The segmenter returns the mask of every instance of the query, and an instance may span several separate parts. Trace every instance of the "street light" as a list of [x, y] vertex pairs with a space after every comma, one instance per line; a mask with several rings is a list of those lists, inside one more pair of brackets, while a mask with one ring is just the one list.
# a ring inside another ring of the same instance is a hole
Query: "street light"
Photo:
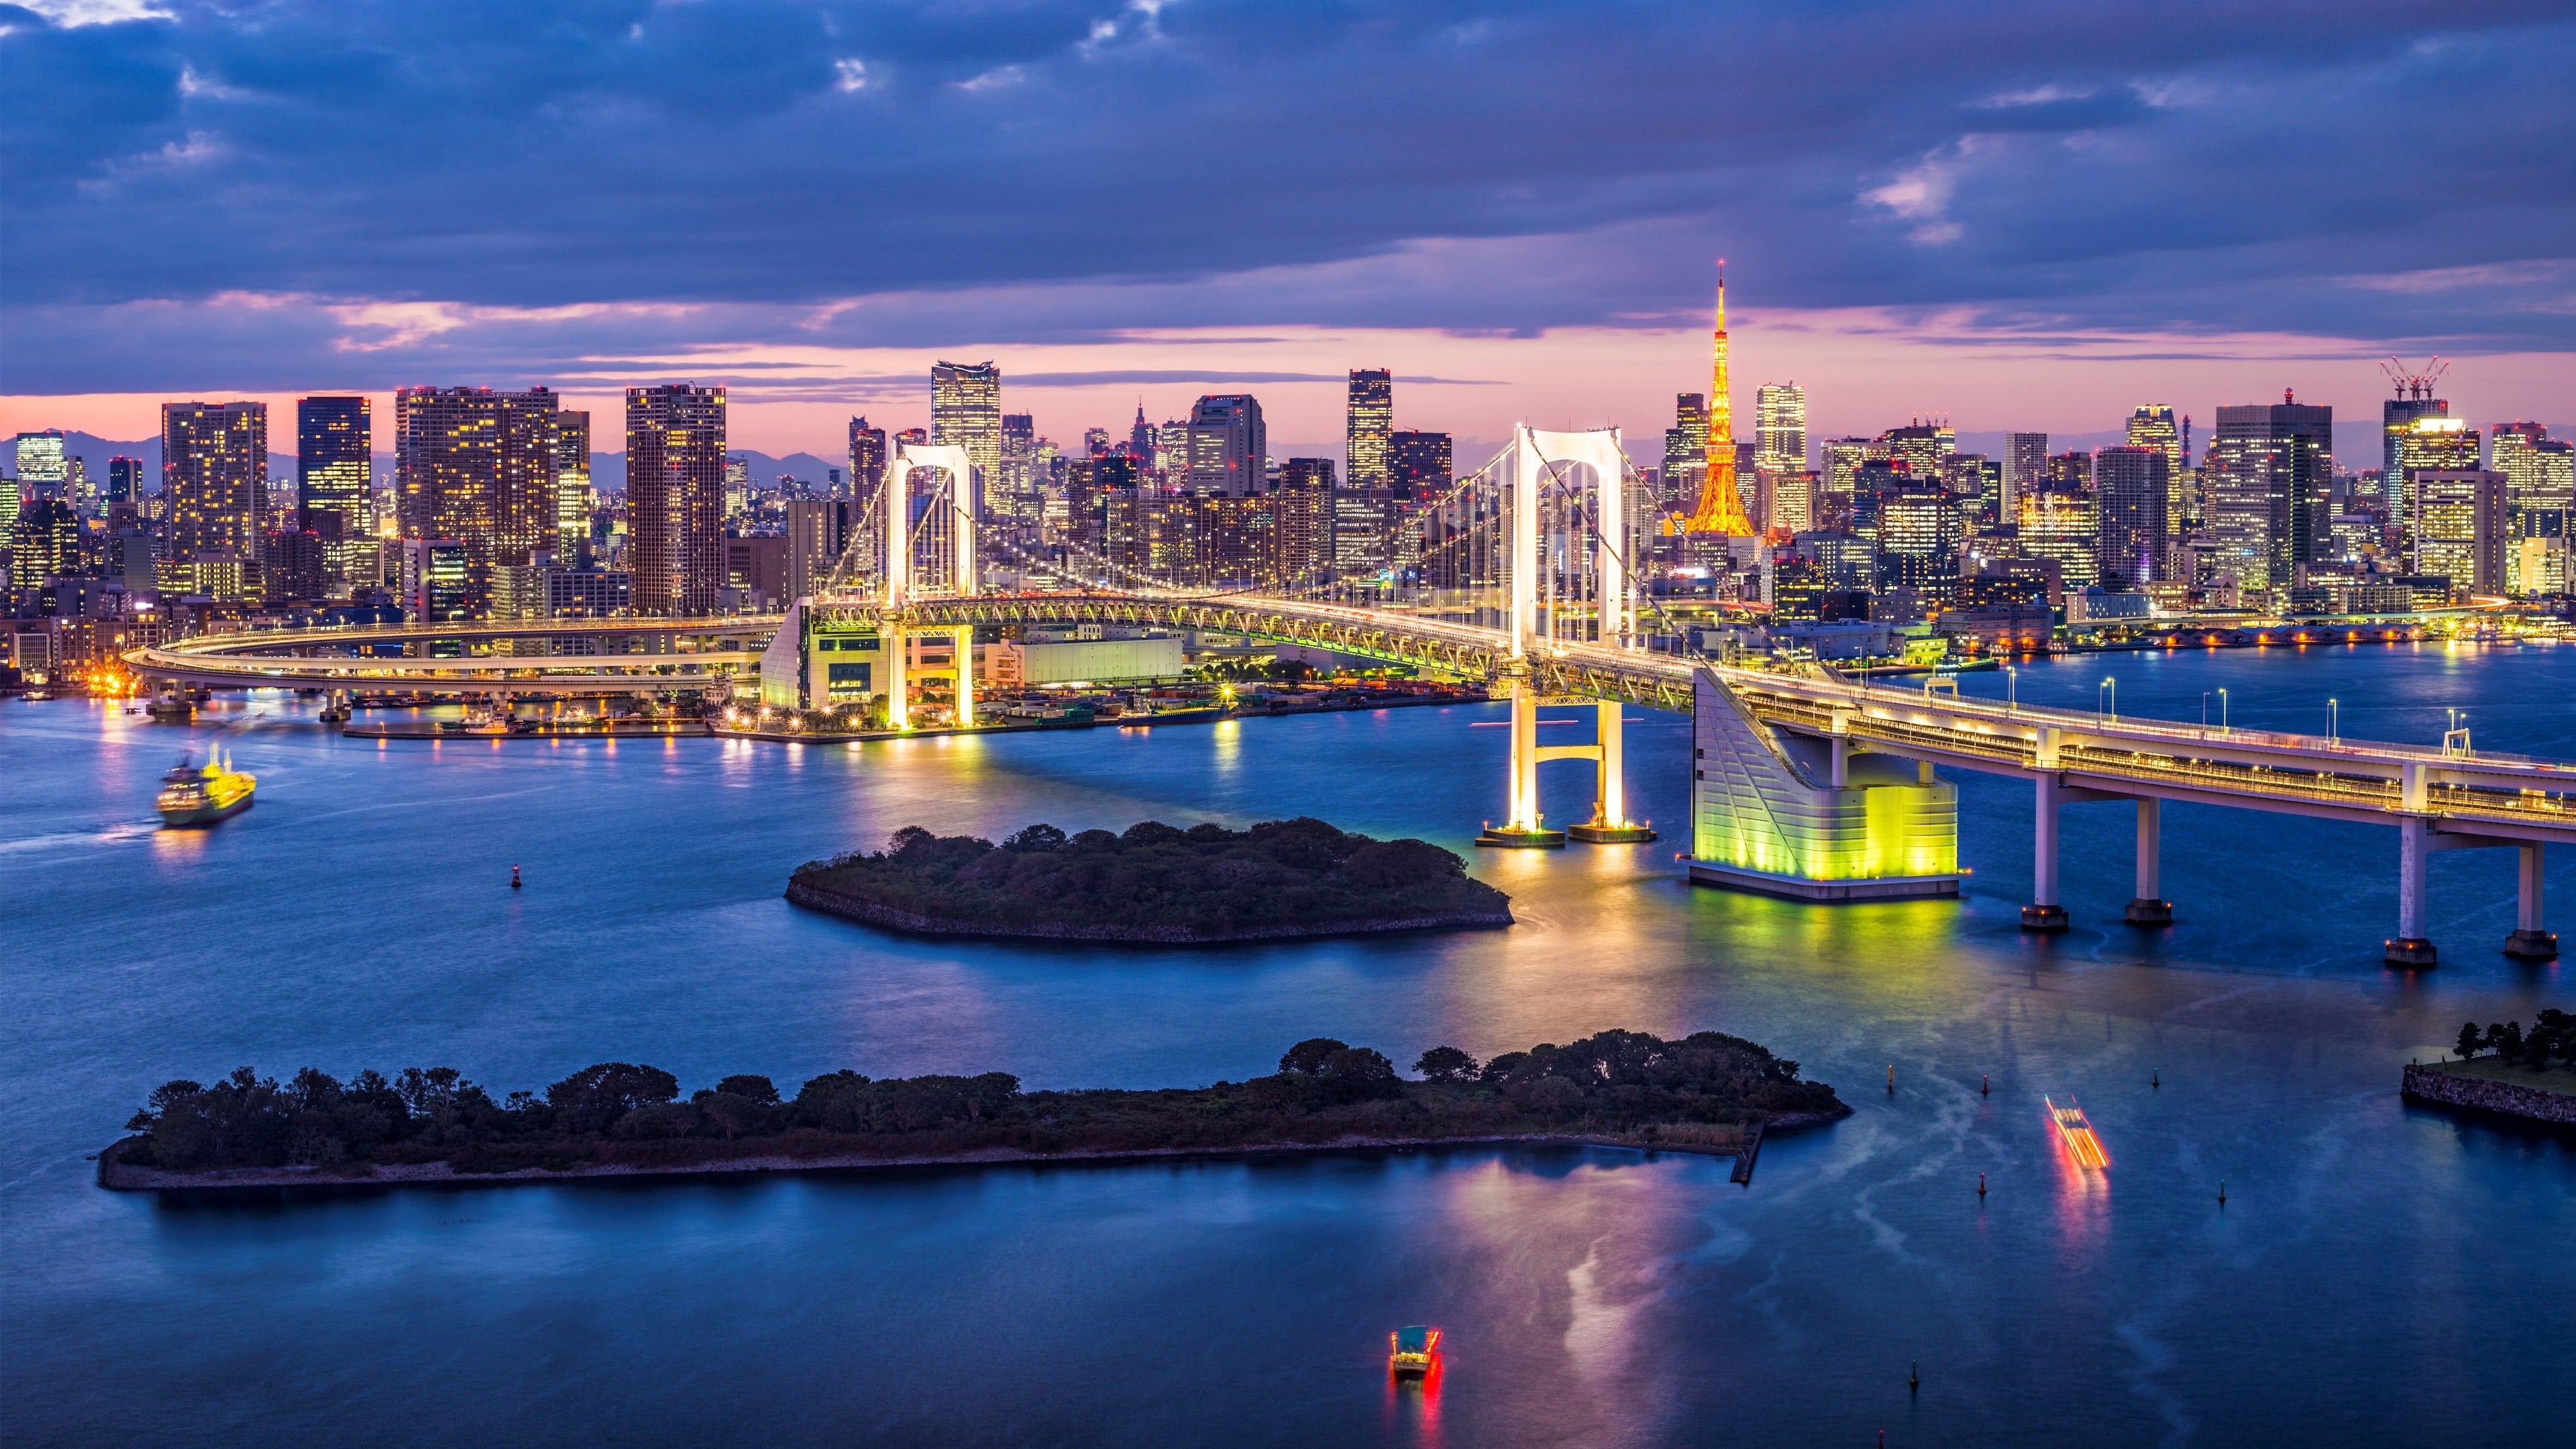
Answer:
[[2330, 714], [2330, 733], [2329, 738], [2330, 744], [2339, 743], [2339, 701], [2331, 696], [2329, 700]]
[[2229, 731], [2227, 707], [2228, 703], [2228, 691], [2225, 687], [2216, 691], [2219, 697], [2221, 705], [2221, 724], [2222, 734]]
[[2106, 677], [2097, 688], [2097, 716], [2104, 715], [2103, 696], [2107, 690], [2109, 702], [2107, 716], [2109, 722], [2116, 723], [2116, 678]]
[[2017, 667], [2006, 665], [2005, 670], [2008, 681], [2008, 713], [2017, 711]]

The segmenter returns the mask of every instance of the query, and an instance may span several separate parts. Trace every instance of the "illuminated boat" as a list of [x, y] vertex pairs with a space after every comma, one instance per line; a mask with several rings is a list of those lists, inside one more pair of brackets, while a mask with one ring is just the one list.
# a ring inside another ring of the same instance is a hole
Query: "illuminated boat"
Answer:
[[240, 812], [252, 804], [256, 777], [233, 769], [219, 750], [202, 769], [192, 766], [186, 758], [163, 777], [163, 786], [156, 798], [156, 806], [167, 827], [189, 827], [211, 825]]
[[1390, 1369], [1398, 1377], [1418, 1377], [1428, 1375], [1437, 1360], [1441, 1329], [1417, 1325], [1398, 1329], [1390, 1333]]
[[2086, 1116], [2071, 1096], [2068, 1106], [2058, 1107], [2051, 1099], [2044, 1097], [2052, 1122], [2058, 1133], [2079, 1166], [2094, 1169], [2106, 1169], [2108, 1165], [2107, 1153]]

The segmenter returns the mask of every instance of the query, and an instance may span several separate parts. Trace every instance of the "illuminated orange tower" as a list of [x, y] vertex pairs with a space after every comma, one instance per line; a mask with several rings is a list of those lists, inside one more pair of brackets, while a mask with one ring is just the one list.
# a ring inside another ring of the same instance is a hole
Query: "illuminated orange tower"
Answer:
[[1737, 483], [1728, 364], [1728, 337], [1725, 318], [1723, 266], [1720, 262], [1713, 344], [1713, 377], [1708, 403], [1708, 429], [1704, 483], [1686, 531], [1693, 533], [1738, 537], [1752, 536], [1756, 532], [1745, 509]]

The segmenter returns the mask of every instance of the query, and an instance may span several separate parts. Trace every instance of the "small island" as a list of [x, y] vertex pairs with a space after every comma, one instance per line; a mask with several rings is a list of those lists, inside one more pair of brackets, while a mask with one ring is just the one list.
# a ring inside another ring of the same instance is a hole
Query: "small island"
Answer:
[[1419, 839], [1376, 840], [1303, 816], [1235, 831], [1211, 822], [1184, 829], [1147, 820], [1118, 834], [1094, 828], [1071, 835], [1047, 823], [1029, 825], [999, 844], [969, 836], [939, 837], [916, 825], [894, 833], [885, 850], [806, 863], [792, 874], [785, 895], [797, 905], [893, 930], [931, 934], [1175, 944], [1265, 940], [1385, 931], [1501, 927], [1512, 924], [1508, 895], [1468, 876], [1459, 856]]
[[2437, 1063], [2410, 1063], [2403, 1071], [2401, 1092], [2406, 1099], [2567, 1127], [2576, 1127], [2576, 1015], [2554, 1008], [2541, 1010], [2528, 1034], [2519, 1020], [2480, 1027], [2474, 1022], [2464, 1023], [2457, 1041], [2455, 1058]]
[[121, 1139], [100, 1155], [100, 1183], [121, 1190], [314, 1187], [1134, 1158], [1545, 1140], [1737, 1156], [1742, 1181], [1763, 1135], [1849, 1116], [1829, 1085], [1800, 1079], [1797, 1065], [1744, 1038], [1703, 1031], [1675, 1041], [1618, 1030], [1482, 1061], [1447, 1045], [1421, 1053], [1410, 1081], [1381, 1052], [1323, 1037], [1296, 1043], [1270, 1076], [1187, 1089], [1025, 1091], [1009, 1073], [878, 1080], [848, 1069], [811, 1078], [788, 1097], [763, 1075], [730, 1075], [682, 1100], [676, 1078], [655, 1067], [613, 1061], [584, 1068], [544, 1089], [498, 1098], [449, 1067], [362, 1072], [345, 1083], [309, 1066], [283, 1083], [244, 1067], [211, 1085], [177, 1079], [154, 1090]]

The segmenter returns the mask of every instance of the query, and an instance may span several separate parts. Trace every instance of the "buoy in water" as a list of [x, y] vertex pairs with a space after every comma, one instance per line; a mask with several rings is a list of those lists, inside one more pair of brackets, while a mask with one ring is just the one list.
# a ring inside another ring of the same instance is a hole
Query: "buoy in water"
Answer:
[[1892, 1063], [1887, 1066], [1887, 1092], [1892, 1095], [1893, 1091], [1893, 1083], [1894, 1071]]
[[1919, 1360], [1911, 1365], [1909, 1376], [1909, 1391], [1919, 1391], [1921, 1381], [1919, 1374]]
[[1981, 1199], [1987, 1195], [1986, 1173], [1981, 1171], [1979, 1175], [1978, 1194]]
[[2156, 1069], [2151, 1069], [2151, 1087], [2160, 1089], [2160, 1071]]
[[523, 882], [520, 875], [520, 867], [516, 864], [512, 865], [512, 878], [510, 882], [510, 887], [515, 890], [523, 888]]
[[2223, 1206], [2227, 1199], [2226, 1188], [2223, 1179], [2219, 1186], [2218, 1197], [2218, 1202]]
[[1981, 1074], [1981, 1095], [1990, 1095], [1990, 1076], [1986, 1074]]

